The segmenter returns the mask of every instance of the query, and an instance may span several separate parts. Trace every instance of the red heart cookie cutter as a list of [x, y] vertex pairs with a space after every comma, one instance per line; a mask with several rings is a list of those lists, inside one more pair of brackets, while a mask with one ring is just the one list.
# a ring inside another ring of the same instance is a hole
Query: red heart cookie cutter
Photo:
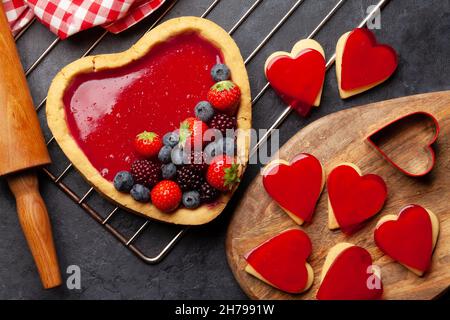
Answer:
[[[369, 135], [366, 139], [380, 154], [396, 168], [408, 176], [417, 177], [423, 176], [429, 173], [434, 166], [436, 159], [435, 153], [432, 146], [436, 141], [438, 137], [440, 129], [437, 119], [429, 113], [421, 111], [417, 111], [405, 115], [390, 122]], [[408, 148], [416, 147], [419, 142], [424, 143], [424, 154], [418, 158], [416, 153], [411, 155]], [[422, 160], [426, 157], [425, 161]]]

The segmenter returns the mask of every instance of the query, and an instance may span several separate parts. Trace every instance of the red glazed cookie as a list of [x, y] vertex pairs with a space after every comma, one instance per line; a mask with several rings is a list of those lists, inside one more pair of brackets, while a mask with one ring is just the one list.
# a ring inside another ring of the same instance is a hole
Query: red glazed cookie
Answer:
[[396, 51], [389, 46], [378, 44], [374, 35], [371, 31], [365, 28], [357, 28], [350, 32], [345, 33], [338, 41], [336, 49], [336, 71], [340, 94], [341, 98], [344, 99], [368, 90], [380, 84], [388, 79], [393, 73], [398, 65]]
[[310, 39], [305, 39], [296, 43], [290, 53], [282, 51], [276, 52], [269, 56], [265, 64], [265, 71], [266, 77], [273, 88], [279, 94], [283, 101], [297, 111], [300, 115], [304, 116], [308, 114], [312, 106], [319, 106], [320, 102], [325, 75], [325, 56], [324, 51], [318, 42]]
[[358, 246], [348, 243], [339, 243], [331, 248], [327, 256], [322, 270], [321, 283], [316, 296], [318, 300], [376, 300], [381, 299], [383, 288], [380, 275], [377, 273], [377, 269], [372, 267], [372, 258], [368, 251]]
[[334, 168], [329, 175], [327, 181], [329, 208], [329, 229], [335, 229], [340, 228], [344, 233], [351, 234], [360, 228], [362, 223], [376, 214], [381, 210], [387, 197], [387, 188], [385, 182], [380, 176], [373, 174], [362, 175], [360, 170], [356, 165], [349, 163], [344, 163]]
[[429, 269], [431, 261], [432, 254], [437, 242], [439, 231], [439, 222], [437, 216], [429, 210], [417, 205], [408, 205], [402, 209], [398, 215], [387, 215], [381, 218], [377, 224], [374, 234], [374, 238], [377, 245], [382, 251], [393, 259], [397, 261], [416, 274], [421, 276]]
[[306, 261], [311, 253], [312, 249], [311, 241], [304, 231], [296, 229], [292, 229], [283, 232], [261, 244], [246, 255], [247, 264], [245, 271], [272, 286], [288, 293], [300, 293], [309, 289], [313, 282], [314, 273], [311, 267]]
[[263, 171], [263, 184], [266, 191], [295, 222], [300, 225], [311, 220], [318, 200], [322, 191], [325, 181], [325, 176], [324, 171], [318, 159], [311, 155], [302, 153], [293, 158], [291, 163], [283, 160], [277, 160], [269, 163]]

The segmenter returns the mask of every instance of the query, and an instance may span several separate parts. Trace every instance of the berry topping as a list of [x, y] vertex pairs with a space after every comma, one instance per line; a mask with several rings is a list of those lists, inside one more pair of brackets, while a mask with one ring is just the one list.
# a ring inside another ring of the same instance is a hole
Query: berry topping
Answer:
[[155, 207], [164, 212], [170, 212], [176, 209], [179, 205], [181, 201], [182, 196], [182, 192], [180, 188], [176, 182], [169, 180], [163, 180], [158, 183], [151, 191], [151, 201]]
[[207, 124], [193, 117], [190, 117], [183, 121], [180, 126], [180, 142], [183, 146], [187, 146], [193, 150], [199, 146], [203, 146], [203, 136], [205, 132], [208, 128]]
[[151, 188], [158, 183], [161, 178], [161, 171], [160, 166], [156, 163], [152, 161], [148, 160], [136, 160], [131, 167], [131, 173], [133, 177], [135, 183], [144, 185], [149, 188]]
[[185, 207], [189, 209], [193, 209], [197, 208], [200, 204], [200, 195], [198, 191], [189, 191], [182, 194], [182, 202]]
[[230, 71], [228, 67], [224, 64], [215, 64], [211, 70], [211, 75], [214, 81], [217, 82], [227, 80], [229, 80], [230, 76]]
[[131, 195], [133, 199], [139, 202], [143, 202], [144, 203], [149, 202], [150, 198], [150, 190], [146, 187], [140, 184], [135, 184], [132, 188], [130, 192]]
[[169, 163], [171, 160], [171, 155], [172, 149], [170, 146], [164, 145], [160, 150], [158, 154], [158, 159], [163, 163]]
[[202, 172], [193, 166], [189, 165], [185, 165], [177, 171], [177, 176], [176, 180], [180, 187], [183, 191], [195, 190], [199, 190], [199, 188], [203, 181], [204, 181]]
[[225, 155], [221, 155], [215, 157], [211, 162], [206, 174], [206, 179], [209, 184], [213, 187], [221, 191], [229, 191], [240, 181], [239, 176], [239, 164], [235, 163], [234, 158]]
[[138, 153], [142, 156], [148, 158], [156, 156], [163, 145], [160, 137], [156, 133], [144, 131], [136, 136], [134, 143], [135, 143], [135, 148]]
[[220, 193], [219, 190], [216, 189], [210, 185], [205, 181], [206, 182], [203, 182], [200, 188], [200, 199], [202, 203], [210, 203], [216, 200], [218, 197]]
[[165, 179], [169, 180], [175, 177], [176, 173], [177, 173], [177, 169], [175, 165], [176, 164], [170, 163], [166, 164], [163, 164], [161, 167], [162, 175], [163, 179]]
[[226, 133], [227, 129], [236, 129], [236, 119], [234, 116], [230, 116], [222, 113], [216, 113], [213, 117], [210, 122], [210, 128], [219, 130], [221, 133], [223, 137], [225, 137], [227, 132]]
[[206, 101], [200, 101], [195, 107], [195, 116], [200, 120], [204, 122], [209, 122], [213, 116], [214, 114], [214, 110], [210, 103]]
[[179, 134], [176, 132], [167, 132], [163, 137], [163, 141], [164, 145], [172, 147], [174, 147], [178, 144], [179, 140]]
[[240, 88], [231, 81], [227, 80], [218, 82], [211, 87], [207, 95], [208, 101], [212, 104], [214, 108], [222, 112], [232, 115], [234, 114], [238, 105], [240, 101], [241, 93]]
[[182, 165], [185, 161], [185, 157], [184, 152], [179, 146], [173, 148], [171, 154], [171, 158], [172, 162], [176, 165]]
[[132, 175], [129, 172], [125, 171], [121, 171], [116, 174], [116, 175], [113, 181], [114, 186], [118, 191], [123, 192], [129, 192], [133, 186], [134, 182]]

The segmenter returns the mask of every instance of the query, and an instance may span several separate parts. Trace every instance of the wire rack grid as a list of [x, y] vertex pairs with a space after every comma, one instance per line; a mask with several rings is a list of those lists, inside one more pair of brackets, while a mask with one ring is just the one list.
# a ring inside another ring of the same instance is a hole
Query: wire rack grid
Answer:
[[[116, 238], [120, 242], [146, 263], [153, 264], [161, 261], [188, 229], [188, 227], [179, 227], [168, 240], [157, 250], [156, 254], [149, 254], [136, 245], [137, 239], [143, 235], [146, 230], [155, 230], [158, 226], [157, 222], [147, 219], [139, 223], [137, 228], [132, 234], [127, 236], [109, 222], [122, 210], [116, 206], [106, 214], [102, 214], [85, 201], [96, 192], [92, 186], [84, 193], [78, 194], [67, 184], [63, 181], [64, 177], [74, 170], [73, 164], [69, 163], [59, 174], [52, 173], [51, 166], [42, 169], [52, 182], [56, 185], [73, 201]], [[304, 2], [313, 0], [297, 0], [244, 60], [246, 66], [268, 42], [272, 37]], [[264, 135], [256, 142], [250, 153], [251, 158], [260, 147], [283, 122], [291, 112], [292, 108], [286, 107], [284, 111], [280, 114]], [[345, 2], [347, 0], [338, 0], [311, 32], [307, 38], [314, 38]], [[28, 68], [25, 72], [26, 76], [30, 75], [45, 58], [60, 42], [59, 38], [55, 38], [50, 44]], [[255, 0], [250, 6], [228, 31], [231, 36], [264, 0]], [[161, 22], [177, 3], [179, 0], [172, 0], [166, 8], [156, 13], [158, 17], [146, 32], [152, 29]], [[360, 23], [357, 27], [362, 27], [379, 12], [389, 0], [379, 0], [372, 10]], [[105, 30], [80, 57], [86, 57], [98, 46], [109, 32]], [[207, 17], [222, 0], [213, 0], [200, 17]], [[270, 84], [266, 83], [253, 99], [252, 104], [256, 104], [269, 88]], [[16, 41], [26, 33], [35, 20], [34, 18], [15, 38]], [[327, 62], [327, 70], [332, 66], [335, 60], [335, 54]], [[37, 112], [46, 104], [46, 97], [36, 107]], [[48, 147], [55, 141], [52, 136], [47, 142]], [[147, 228], [153, 223], [153, 229]], [[143, 218], [136, 217], [140, 222]]]

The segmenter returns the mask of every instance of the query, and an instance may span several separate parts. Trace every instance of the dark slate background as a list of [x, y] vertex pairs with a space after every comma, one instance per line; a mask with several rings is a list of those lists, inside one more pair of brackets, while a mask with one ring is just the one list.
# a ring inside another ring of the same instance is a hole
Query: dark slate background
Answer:
[[[82, 289], [71, 291], [64, 287], [48, 291], [42, 290], [34, 265], [18, 223], [14, 201], [4, 182], [0, 181], [0, 298], [7, 299], [208, 299], [239, 299], [245, 296], [234, 279], [226, 261], [224, 242], [228, 222], [243, 190], [257, 170], [251, 167], [239, 191], [220, 218], [206, 226], [191, 229], [161, 264], [149, 265], [143, 263], [67, 197], [42, 174], [41, 189], [51, 215], [62, 270], [73, 264], [80, 266], [82, 274]], [[357, 105], [413, 94], [450, 89], [450, 0], [393, 0], [383, 9], [381, 17], [382, 29], [375, 31], [379, 40], [391, 44], [400, 54], [399, 69], [390, 80], [369, 92], [345, 101], [339, 100], [333, 68], [328, 72], [321, 107], [305, 120], [292, 113], [281, 127], [281, 144], [307, 124], [327, 114]], [[307, 36], [338, 0], [306, 0], [247, 67], [254, 96], [265, 84], [263, 65], [266, 57], [275, 50], [289, 50], [296, 41]], [[27, 79], [36, 105], [44, 98], [52, 78], [62, 66], [78, 58], [104, 30], [94, 28], [60, 43]], [[293, 0], [264, 0], [234, 35], [244, 57], [248, 56], [271, 29], [296, 1]], [[317, 37], [330, 57], [333, 52], [336, 41], [340, 35], [356, 26], [366, 14], [367, 7], [377, 1], [348, 0]], [[25, 69], [29, 67], [56, 37], [37, 22], [17, 43]], [[158, 11], [155, 15], [120, 35], [108, 35], [93, 53], [117, 52], [126, 49], [140, 37], [162, 11]], [[251, 5], [255, 0], [222, 0], [207, 17], [228, 30]], [[254, 107], [254, 128], [267, 128], [285, 107], [270, 89]], [[154, 253], [176, 229], [158, 225], [137, 242], [150, 253]], [[213, 0], [179, 0], [166, 19], [186, 15], [201, 15]], [[143, 220], [121, 214], [111, 222], [129, 236]], [[74, 171], [63, 180], [81, 195], [89, 188]], [[68, 162], [54, 143], [50, 149], [54, 162], [52, 172], [60, 172]], [[113, 208], [95, 195], [88, 199], [89, 203], [103, 213]], [[46, 138], [50, 137], [43, 108], [39, 114]]]

